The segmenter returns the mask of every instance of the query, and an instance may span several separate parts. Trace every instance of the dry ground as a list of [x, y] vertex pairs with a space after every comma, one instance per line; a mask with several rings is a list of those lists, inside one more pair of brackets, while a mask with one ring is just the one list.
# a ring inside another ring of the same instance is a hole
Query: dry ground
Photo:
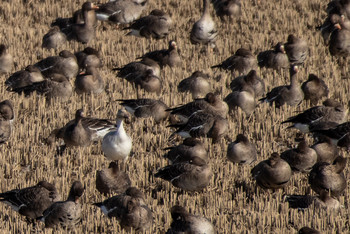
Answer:
[[[299, 74], [299, 80], [306, 80], [309, 73], [314, 73], [324, 78], [329, 86], [331, 96], [348, 104], [349, 79], [341, 79], [339, 67], [324, 45], [320, 35], [315, 29], [326, 15], [324, 11], [327, 1], [315, 0], [263, 1], [258, 5], [252, 0], [242, 2], [242, 15], [231, 22], [222, 22], [215, 17], [220, 34], [217, 43], [220, 54], [199, 55], [199, 48], [189, 44], [189, 32], [192, 25], [200, 16], [201, 1], [197, 0], [190, 1], [172, 0], [163, 1], [151, 0], [145, 14], [157, 7], [170, 12], [176, 25], [175, 31], [166, 39], [157, 41], [124, 36], [125, 32], [118, 30], [107, 24], [98, 27], [97, 39], [89, 45], [100, 50], [104, 61], [101, 72], [107, 83], [106, 92], [98, 96], [79, 96], [75, 94], [67, 103], [56, 103], [47, 107], [43, 97], [34, 96], [27, 98], [6, 92], [4, 85], [0, 85], [0, 100], [9, 99], [14, 102], [17, 119], [11, 139], [7, 144], [0, 146], [0, 191], [31, 186], [43, 179], [55, 183], [62, 195], [66, 196], [73, 180], [79, 179], [87, 186], [82, 201], [84, 210], [82, 223], [76, 230], [81, 233], [120, 232], [120, 227], [115, 220], [110, 220], [90, 203], [106, 199], [95, 190], [95, 171], [109, 165], [102, 153], [100, 144], [85, 148], [68, 149], [62, 157], [55, 157], [55, 148], [43, 145], [41, 141], [52, 129], [61, 126], [74, 117], [75, 110], [83, 106], [89, 116], [114, 119], [120, 106], [114, 100], [122, 98], [136, 98], [136, 94], [129, 83], [116, 78], [111, 68], [125, 64], [148, 51], [167, 47], [168, 40], [176, 39], [183, 59], [182, 67], [175, 69], [166, 68], [162, 71], [163, 89], [160, 98], [170, 106], [190, 101], [190, 94], [178, 94], [175, 90], [179, 81], [196, 70], [208, 71], [213, 77], [223, 75], [220, 81], [212, 80], [213, 90], [219, 90], [224, 98], [230, 91], [227, 85], [233, 78], [224, 72], [213, 73], [209, 67], [225, 59], [240, 47], [249, 48], [255, 53], [268, 49], [278, 41], [286, 41], [288, 34], [292, 32], [309, 40], [311, 55]], [[338, 212], [311, 209], [300, 212], [289, 208], [282, 198], [284, 194], [304, 194], [307, 187], [307, 175], [295, 174], [286, 190], [273, 193], [262, 191], [255, 192], [255, 184], [250, 175], [250, 170], [254, 165], [244, 167], [233, 164], [226, 160], [226, 149], [229, 139], [224, 139], [218, 144], [209, 146], [210, 162], [213, 168], [214, 175], [209, 187], [200, 193], [183, 193], [169, 184], [151, 176], [157, 169], [168, 164], [162, 157], [162, 148], [169, 146], [167, 139], [171, 132], [164, 123], [156, 127], [151, 120], [136, 119], [132, 124], [126, 126], [126, 131], [132, 135], [134, 156], [128, 162], [127, 169], [134, 185], [144, 191], [154, 215], [154, 224], [150, 233], [163, 233], [171, 224], [170, 207], [177, 203], [186, 207], [193, 213], [204, 215], [214, 223], [218, 233], [296, 233], [303, 225], [311, 226], [325, 233], [348, 233], [350, 229], [349, 186], [340, 200], [345, 207]], [[41, 45], [42, 36], [49, 30], [50, 23], [57, 17], [68, 17], [83, 4], [83, 0], [67, 1], [43, 0], [2, 0], [0, 4], [0, 17], [1, 43], [8, 44], [17, 64], [13, 72], [64, 49], [76, 51], [85, 47], [81, 44], [71, 41], [55, 51], [42, 50]], [[248, 121], [240, 111], [230, 118], [228, 138], [234, 139], [237, 133], [244, 132], [256, 143], [258, 150], [258, 161], [266, 159], [272, 151], [282, 152], [290, 146], [295, 146], [296, 130], [287, 130], [279, 123], [298, 111], [311, 106], [305, 102], [297, 107], [284, 107], [276, 111], [266, 105], [260, 105]], [[4, 204], [0, 204], [0, 232], [25, 233], [32, 229], [24, 219]], [[283, 84], [288, 81], [288, 72], [278, 73], [264, 69], [257, 71], [267, 84], [267, 90], [274, 86]], [[43, 224], [35, 228], [51, 234], [52, 230], [43, 230]], [[350, 178], [348, 166], [345, 170], [346, 177]], [[154, 95], [144, 94], [145, 97], [158, 98]], [[3, 75], [1, 83], [8, 77]], [[348, 157], [348, 153], [342, 152], [343, 156]]]

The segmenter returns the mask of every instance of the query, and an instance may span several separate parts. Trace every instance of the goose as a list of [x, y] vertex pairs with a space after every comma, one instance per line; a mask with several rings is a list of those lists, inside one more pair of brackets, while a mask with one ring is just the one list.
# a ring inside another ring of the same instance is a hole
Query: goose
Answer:
[[271, 154], [270, 158], [261, 162], [254, 167], [251, 171], [252, 176], [256, 181], [257, 185], [265, 189], [279, 189], [285, 187], [288, 183], [292, 175], [292, 171], [291, 168], [287, 162], [280, 158], [280, 155], [275, 152]]
[[34, 186], [18, 189], [11, 190], [0, 194], [0, 201], [11, 206], [12, 209], [16, 211], [20, 214], [27, 217], [30, 220], [34, 220], [37, 218], [42, 216], [44, 211], [54, 203], [61, 199], [56, 187], [52, 184], [46, 181], [40, 181]]
[[139, 37], [151, 38], [160, 39], [164, 38], [169, 35], [173, 28], [173, 21], [169, 15], [170, 14], [168, 14], [161, 10], [156, 9], [151, 11], [149, 15], [143, 17], [137, 20], [128, 27], [125, 27], [124, 30], [132, 30], [125, 35], [131, 35]]
[[65, 42], [66, 44], [67, 39], [66, 35], [62, 32], [58, 26], [53, 26], [49, 31], [49, 32], [44, 35], [42, 41], [42, 47], [48, 49], [55, 49], [64, 44]]
[[304, 209], [308, 208], [313, 205], [316, 208], [324, 209], [329, 210], [338, 210], [341, 206], [339, 201], [335, 198], [331, 196], [325, 191], [321, 191], [320, 195], [316, 196], [304, 195], [292, 195], [286, 196], [286, 201], [289, 203], [289, 207], [292, 208]]
[[318, 77], [314, 74], [309, 74], [308, 79], [308, 80], [303, 83], [302, 84], [301, 88], [304, 93], [304, 99], [306, 100], [310, 100], [311, 104], [315, 105], [318, 101], [324, 97], [328, 97], [329, 91], [328, 87], [324, 81], [324, 80]]
[[334, 25], [334, 29], [330, 37], [329, 47], [329, 51], [332, 56], [342, 57], [346, 57], [349, 56], [350, 52], [350, 26], [347, 27], [343, 24], [338, 23]]
[[209, 75], [204, 73], [200, 71], [194, 71], [191, 76], [180, 81], [180, 82], [177, 87], [179, 92], [189, 92], [192, 94], [192, 98], [195, 99], [202, 97], [211, 91], [210, 83], [207, 81], [210, 79]]
[[230, 143], [227, 148], [227, 159], [234, 163], [245, 164], [250, 164], [255, 161], [256, 161], [257, 157], [257, 152], [255, 144], [251, 143], [248, 138], [244, 135], [242, 134], [238, 134], [235, 141]]
[[335, 126], [331, 126], [330, 128], [322, 129], [314, 129], [310, 130], [310, 132], [323, 135], [329, 137], [333, 143], [341, 147], [345, 147], [348, 149], [350, 148], [349, 141], [350, 126], [350, 122], [344, 122], [346, 123], [339, 124]]
[[104, 21], [108, 21], [117, 24], [127, 24], [131, 23], [136, 20], [139, 19], [143, 11], [147, 6], [149, 0], [119, 0], [115, 1], [110, 1], [106, 3], [98, 5], [99, 9], [96, 10], [96, 15], [98, 20]]
[[263, 98], [258, 101], [262, 101], [269, 102], [271, 106], [274, 102], [277, 109], [286, 104], [290, 106], [294, 106], [300, 104], [304, 98], [304, 94], [297, 80], [298, 66], [294, 65], [292, 65], [290, 69], [290, 85], [279, 86], [274, 88]]
[[105, 83], [103, 79], [100, 75], [96, 67], [92, 66], [85, 68], [85, 72], [81, 72], [76, 78], [74, 84], [75, 82], [75, 90], [78, 94], [89, 93], [99, 94], [103, 92], [105, 89]]
[[131, 186], [131, 182], [129, 177], [128, 174], [120, 170], [115, 162], [111, 161], [113, 162], [110, 162], [109, 167], [102, 170], [97, 170], [96, 173], [96, 189], [102, 194], [106, 195], [115, 193], [120, 194], [118, 193], [123, 193]]
[[74, 12], [72, 17], [64, 18], [60, 17], [55, 19], [51, 24], [50, 26], [53, 27], [58, 26], [62, 32], [66, 35], [68, 35], [71, 33], [72, 29], [72, 25], [77, 24], [84, 24], [84, 16], [82, 10], [83, 9], [79, 9]]
[[67, 200], [65, 201], [58, 201], [54, 203], [48, 208], [44, 212], [42, 217], [40, 217], [40, 221], [44, 222], [46, 228], [53, 228], [59, 226], [70, 229], [74, 228], [81, 220], [82, 205], [79, 203], [79, 199], [82, 195], [84, 191], [84, 187], [80, 181], [76, 181], [72, 184]]
[[236, 53], [219, 64], [211, 67], [212, 69], [214, 68], [218, 68], [231, 71], [232, 72], [236, 70], [237, 71], [242, 75], [246, 75], [248, 72], [257, 68], [257, 61], [256, 57], [252, 54], [252, 52], [248, 50], [243, 48], [239, 48], [236, 52]]
[[98, 68], [102, 67], [102, 63], [99, 52], [95, 49], [91, 47], [87, 47], [83, 50], [76, 53], [75, 52], [76, 59], [77, 57], [77, 62], [80, 68], [83, 69], [89, 67], [94, 67]]
[[224, 100], [227, 104], [229, 107], [230, 111], [232, 111], [239, 107], [240, 108], [241, 108], [243, 112], [248, 115], [252, 114], [255, 109], [256, 105], [254, 88], [248, 84], [243, 84], [239, 90], [234, 91], [227, 96], [226, 96]]
[[307, 58], [309, 54], [309, 50], [307, 41], [292, 34], [290, 34], [287, 39], [287, 41], [284, 45], [285, 50], [291, 64], [292, 65], [302, 65], [305, 61]]
[[132, 228], [136, 231], [143, 231], [147, 230], [152, 226], [153, 220], [152, 215], [152, 211], [148, 207], [145, 201], [144, 194], [138, 189], [134, 187], [129, 187], [125, 193], [114, 196], [103, 201], [104, 202], [94, 203], [94, 205], [100, 208], [104, 214], [111, 218], [115, 217], [118, 220], [121, 227], [128, 231], [130, 231]]
[[143, 59], [147, 58], [151, 59], [155, 61], [159, 64], [160, 68], [162, 68], [167, 65], [167, 66], [174, 67], [179, 66], [181, 63], [181, 59], [179, 55], [176, 42], [172, 39], [169, 43], [168, 49], [158, 50], [146, 53], [137, 59]]
[[263, 95], [265, 91], [265, 83], [257, 74], [256, 70], [252, 70], [246, 75], [237, 77], [230, 83], [230, 87], [232, 91], [238, 91], [242, 90], [242, 87], [246, 85], [246, 84], [252, 87], [254, 91], [255, 96], [258, 97]]
[[0, 103], [0, 144], [2, 144], [8, 141], [11, 135], [13, 122], [15, 117], [12, 102], [9, 100], [5, 100], [1, 102]]
[[213, 175], [213, 173], [210, 165], [207, 164], [206, 161], [199, 157], [191, 157], [188, 161], [180, 162], [167, 166], [158, 170], [154, 175], [156, 178], [160, 178], [167, 181], [171, 182], [174, 186], [182, 189], [188, 191], [200, 191], [209, 185], [211, 179]]
[[7, 91], [11, 91], [14, 89], [21, 88], [30, 85], [37, 82], [41, 82], [45, 80], [45, 79], [38, 68], [32, 65], [29, 65], [23, 70], [18, 71], [14, 73], [5, 81], [5, 85], [7, 86]]
[[170, 227], [167, 232], [168, 233], [197, 233], [214, 234], [215, 230], [214, 226], [209, 220], [204, 217], [195, 215], [189, 213], [185, 208], [178, 205], [176, 205], [171, 208], [171, 216], [173, 220]]
[[11, 72], [12, 69], [14, 65], [13, 58], [13, 56], [9, 52], [7, 46], [3, 44], [0, 44], [0, 73], [7, 73]]
[[134, 116], [138, 118], [148, 118], [150, 117], [154, 119], [156, 123], [159, 123], [167, 119], [169, 115], [169, 112], [167, 111], [168, 107], [165, 103], [159, 100], [149, 99], [119, 99], [120, 104], [130, 113]]
[[107, 134], [103, 137], [102, 144], [102, 149], [106, 158], [113, 161], [120, 160], [126, 161], [127, 160], [132, 148], [132, 140], [130, 136], [125, 132], [123, 125], [123, 120], [129, 117], [127, 113], [124, 109], [120, 109], [117, 114], [116, 129], [115, 131], [112, 131]]
[[159, 77], [155, 75], [151, 69], [147, 69], [145, 73], [141, 74], [138, 74], [132, 81], [136, 86], [136, 88], [140, 88], [146, 91], [147, 92], [154, 93], [154, 92], [158, 95], [160, 95], [162, 87], [162, 83]]
[[205, 147], [203, 143], [198, 139], [194, 138], [185, 138], [182, 144], [176, 146], [170, 147], [165, 148], [164, 150], [169, 150], [165, 155], [164, 153], [163, 157], [169, 160], [170, 164], [173, 164], [185, 161], [187, 161], [191, 158], [196, 157], [198, 157], [208, 162], [208, 152]]
[[79, 67], [77, 63], [76, 57], [70, 52], [66, 50], [64, 50], [59, 53], [59, 56], [51, 56], [44, 59], [33, 65], [37, 67], [38, 67], [42, 74], [46, 77], [51, 75], [52, 74], [56, 73], [61, 74], [65, 76], [69, 79], [73, 78], [74, 76], [75, 78], [78, 73]]
[[329, 137], [325, 136], [320, 136], [319, 135], [318, 140], [314, 145], [310, 146], [316, 151], [318, 157], [317, 158], [317, 162], [326, 162], [330, 164], [332, 164], [335, 159], [338, 155], [338, 150], [337, 145], [333, 144], [332, 140]]
[[318, 158], [317, 155], [316, 151], [308, 146], [306, 141], [302, 140], [298, 145], [297, 148], [290, 149], [285, 151], [281, 153], [280, 157], [286, 161], [290, 166], [293, 171], [297, 171], [305, 173], [310, 172], [312, 168], [316, 163]]
[[346, 165], [346, 159], [340, 156], [338, 156], [332, 164], [326, 162], [322, 162], [316, 163], [309, 174], [308, 181], [311, 187], [316, 193], [321, 194], [322, 191], [329, 193], [333, 196], [338, 196], [342, 194], [346, 187], [346, 180], [343, 171]]
[[124, 78], [129, 81], [133, 81], [138, 75], [143, 74], [148, 70], [152, 70], [154, 75], [159, 77], [160, 75], [160, 65], [155, 61], [151, 59], [146, 57], [141, 60], [142, 61], [132, 62], [127, 64], [122, 67], [113, 69], [114, 71], [118, 71], [117, 76], [123, 78]]
[[314, 131], [318, 130], [315, 125], [316, 123], [327, 122], [331, 122], [341, 124], [346, 120], [348, 111], [337, 101], [333, 99], [328, 99], [324, 101], [322, 106], [316, 106], [306, 110], [298, 115], [290, 117], [286, 120], [282, 122], [282, 124], [286, 123], [290, 123], [294, 124], [288, 127], [289, 128], [295, 127], [301, 131], [301, 132], [306, 133], [310, 131], [310, 126], [313, 125], [313, 129]]
[[224, 17], [226, 16], [231, 17], [236, 17], [240, 15], [241, 13], [241, 0], [212, 0], [213, 5], [216, 12], [216, 15], [219, 16], [222, 21], [226, 20], [225, 19]]
[[320, 234], [322, 233], [312, 228], [308, 227], [304, 226], [306, 227], [302, 227], [298, 232], [298, 234]]
[[270, 68], [275, 70], [286, 69], [290, 67], [290, 63], [283, 44], [279, 42], [275, 45], [273, 50], [269, 50], [265, 51], [259, 53], [257, 57], [259, 67], [263, 67]]

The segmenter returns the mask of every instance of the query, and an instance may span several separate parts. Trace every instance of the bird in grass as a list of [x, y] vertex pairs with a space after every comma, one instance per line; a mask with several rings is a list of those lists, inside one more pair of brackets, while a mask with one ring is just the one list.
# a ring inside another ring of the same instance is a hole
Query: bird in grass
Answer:
[[0, 103], [0, 144], [2, 144], [8, 141], [11, 135], [13, 122], [14, 122], [15, 116], [12, 102], [9, 100], [5, 100], [1, 102]]

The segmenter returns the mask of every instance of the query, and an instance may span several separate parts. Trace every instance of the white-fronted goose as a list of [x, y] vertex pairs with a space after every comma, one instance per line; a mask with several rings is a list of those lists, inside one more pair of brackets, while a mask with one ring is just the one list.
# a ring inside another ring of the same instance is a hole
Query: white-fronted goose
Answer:
[[102, 63], [99, 52], [95, 49], [90, 47], [86, 47], [85, 49], [76, 53], [75, 52], [76, 59], [77, 57], [77, 62], [80, 68], [83, 69], [89, 67], [94, 67], [98, 68], [102, 67]]
[[51, 49], [55, 49], [66, 42], [67, 40], [67, 38], [65, 34], [61, 32], [59, 27], [57, 26], [53, 26], [49, 31], [48, 33], [43, 36], [42, 43], [42, 47], [44, 48]]
[[324, 135], [330, 138], [334, 144], [336, 144], [341, 147], [344, 147], [348, 149], [350, 148], [350, 122], [346, 122], [333, 127], [326, 129], [314, 129], [310, 130], [311, 132], [319, 134]]
[[125, 193], [109, 198], [99, 203], [94, 203], [94, 205], [100, 208], [104, 214], [111, 218], [115, 217], [119, 222], [122, 228], [126, 229], [129, 232], [132, 227], [136, 231], [144, 231], [150, 228], [152, 224], [153, 220], [152, 216], [152, 212], [147, 206], [145, 200], [144, 195], [141, 191], [134, 187], [129, 187]]
[[144, 74], [140, 74], [136, 76], [132, 82], [135, 83], [136, 87], [139, 88], [143, 89], [147, 92], [154, 92], [158, 95], [160, 94], [162, 87], [162, 83], [159, 77], [155, 75], [151, 69], [148, 69]]
[[265, 51], [259, 53], [257, 57], [259, 67], [263, 67], [275, 69], [275, 70], [286, 69], [290, 67], [290, 63], [283, 44], [279, 42], [275, 46], [273, 50], [269, 50]]
[[333, 144], [332, 140], [329, 137], [325, 136], [320, 136], [319, 135], [318, 140], [314, 145], [310, 146], [316, 151], [318, 157], [317, 162], [328, 162], [326, 163], [332, 164], [337, 156], [338, 156], [338, 150], [337, 145]]
[[204, 189], [209, 184], [213, 174], [211, 166], [207, 164], [205, 160], [204, 160], [199, 157], [194, 157], [186, 161], [170, 165], [160, 169], [156, 172], [154, 176], [165, 180], [171, 182], [174, 186], [182, 189], [188, 191], [199, 191]]
[[329, 46], [330, 36], [335, 29], [334, 25], [338, 23], [344, 22], [344, 15], [334, 14], [329, 14], [325, 20], [323, 24], [315, 28], [321, 31], [321, 34], [323, 38], [324, 42], [325, 45]]
[[320, 234], [322, 233], [312, 228], [308, 227], [302, 227], [298, 232], [298, 234]]
[[192, 44], [208, 44], [213, 47], [216, 47], [215, 43], [218, 32], [216, 28], [216, 25], [212, 18], [210, 14], [210, 4], [209, 0], [203, 0], [203, 12], [201, 18], [197, 21], [194, 24], [191, 31], [190, 36], [190, 40]]
[[299, 38], [292, 34], [290, 34], [287, 39], [287, 43], [284, 44], [285, 51], [288, 56], [289, 60], [292, 65], [300, 65], [304, 63], [307, 58], [309, 54], [309, 50], [307, 41], [301, 38]]
[[248, 115], [252, 114], [256, 106], [255, 95], [255, 93], [253, 87], [247, 84], [243, 84], [239, 90], [234, 91], [227, 96], [226, 96], [224, 100], [227, 104], [229, 107], [230, 111], [232, 111], [239, 107], [240, 108]]
[[189, 92], [192, 94], [192, 98], [194, 99], [199, 98], [206, 94], [210, 92], [211, 89], [210, 84], [207, 79], [210, 79], [209, 75], [204, 73], [200, 71], [194, 71], [190, 77], [186, 78], [181, 81], [180, 82], [177, 87], [179, 92]]
[[95, 39], [95, 35], [96, 15], [95, 10], [99, 8], [92, 3], [90, 2], [85, 2], [82, 6], [82, 12], [84, 19], [84, 23], [77, 23], [72, 25], [71, 32], [68, 36], [69, 39], [74, 39], [85, 44], [85, 43], [89, 43], [91, 40]]
[[0, 73], [7, 73], [11, 71], [14, 65], [13, 58], [13, 56], [8, 52], [8, 48], [4, 44], [0, 44]]
[[221, 63], [210, 68], [220, 68], [225, 70], [229, 70], [232, 72], [236, 70], [237, 71], [242, 75], [246, 75], [248, 72], [257, 68], [257, 61], [256, 57], [252, 54], [252, 52], [246, 49], [242, 48], [239, 48], [234, 55], [228, 58]]
[[196, 99], [193, 101], [184, 105], [179, 106], [174, 108], [167, 109], [171, 114], [176, 115], [178, 116], [183, 123], [187, 122], [190, 117], [196, 113], [200, 111], [217, 115], [221, 116], [222, 118], [226, 118], [228, 111], [228, 107], [226, 103], [227, 102], [222, 101], [219, 96], [212, 93], [207, 93], [205, 97], [200, 99]]
[[126, 30], [132, 30], [126, 35], [131, 35], [139, 37], [152, 38], [159, 39], [164, 38], [170, 33], [173, 28], [173, 22], [171, 18], [168, 14], [161, 10], [155, 9], [156, 10], [152, 10], [150, 14], [137, 20], [128, 27], [124, 28]]
[[269, 102], [271, 106], [274, 102], [276, 107], [276, 108], [280, 108], [282, 105], [286, 104], [290, 106], [294, 106], [300, 104], [304, 98], [304, 94], [297, 79], [298, 67], [299, 66], [293, 65], [292, 65], [290, 69], [290, 85], [279, 86], [274, 88], [263, 98], [258, 101], [262, 101]]
[[215, 229], [213, 225], [209, 220], [204, 217], [191, 214], [184, 208], [180, 206], [176, 205], [171, 208], [171, 216], [173, 220], [170, 227], [167, 232], [168, 233], [198, 233], [213, 234], [215, 233]]
[[84, 188], [80, 181], [75, 181], [72, 185], [68, 197], [66, 201], [61, 201], [53, 203], [49, 208], [44, 211], [43, 215], [40, 220], [45, 223], [45, 228], [53, 228], [59, 226], [70, 229], [74, 228], [81, 220], [81, 216], [82, 206], [79, 202], [79, 199], [82, 195], [84, 191]]
[[298, 145], [297, 148], [290, 149], [283, 152], [282, 152], [280, 157], [290, 164], [290, 166], [293, 171], [297, 171], [305, 173], [310, 172], [313, 166], [316, 164], [317, 160], [317, 155], [316, 151], [308, 146], [306, 141], [302, 140]]
[[230, 143], [227, 148], [227, 158], [231, 161], [235, 163], [244, 164], [250, 164], [256, 160], [257, 156], [257, 152], [255, 144], [251, 143], [246, 136], [242, 134], [238, 134], [235, 141]]
[[5, 81], [5, 85], [7, 86], [7, 90], [10, 91], [14, 89], [21, 88], [26, 86], [31, 85], [37, 82], [41, 82], [45, 80], [40, 70], [36, 67], [32, 65], [29, 65], [23, 70], [18, 71], [14, 73]]
[[117, 115], [116, 126], [116, 130], [110, 132], [103, 137], [102, 145], [102, 149], [106, 158], [113, 161], [119, 160], [123, 160], [123, 161], [127, 160], [132, 148], [132, 140], [130, 136], [125, 132], [123, 125], [123, 120], [128, 117], [128, 116], [127, 112], [123, 109], [119, 109]]
[[187, 161], [194, 157], [199, 157], [207, 162], [208, 162], [208, 152], [204, 146], [204, 145], [199, 139], [193, 138], [186, 138], [183, 142], [182, 144], [176, 146], [170, 147], [165, 148], [165, 150], [170, 150], [165, 154], [162, 156], [167, 159], [168, 159], [171, 164]]
[[292, 170], [287, 162], [280, 158], [279, 153], [272, 153], [270, 158], [261, 162], [252, 169], [251, 173], [253, 177], [256, 181], [257, 185], [265, 189], [277, 189], [285, 187], [288, 183], [292, 175]]
[[178, 52], [177, 47], [177, 45], [175, 41], [171, 40], [169, 43], [168, 49], [158, 50], [150, 52], [147, 53], [140, 57], [138, 58], [143, 58], [141, 59], [147, 58], [151, 59], [157, 62], [160, 66], [162, 68], [167, 65], [171, 67], [175, 67], [180, 65], [181, 63], [181, 59]]
[[17, 211], [20, 214], [26, 216], [29, 220], [34, 220], [37, 218], [42, 216], [44, 211], [48, 208], [55, 202], [60, 200], [61, 198], [54, 185], [48, 182], [44, 181], [40, 181], [34, 186], [21, 189], [16, 189], [2, 193], [0, 193], [0, 201], [11, 206], [13, 210]]
[[39, 69], [45, 77], [49, 76], [52, 74], [56, 73], [61, 74], [65, 76], [69, 79], [73, 78], [74, 76], [75, 78], [78, 73], [79, 67], [77, 63], [76, 58], [72, 53], [66, 50], [64, 50], [59, 53], [59, 56], [51, 56], [44, 59], [33, 65], [35, 66], [39, 68]]
[[14, 120], [15, 117], [12, 103], [8, 100], [3, 100], [5, 101], [0, 102], [0, 144], [2, 144], [6, 142], [10, 138], [12, 129], [12, 124]]
[[68, 35], [71, 33], [72, 29], [72, 25], [77, 24], [84, 24], [84, 16], [82, 12], [82, 9], [79, 9], [74, 12], [72, 17], [66, 18], [62, 18], [60, 17], [56, 19], [51, 23], [50, 27], [58, 26], [62, 32], [66, 35]]
[[241, 13], [241, 1], [239, 0], [212, 0], [217, 17], [218, 15], [223, 21], [225, 16], [231, 17], [235, 17], [240, 15]]
[[105, 88], [105, 84], [103, 79], [100, 75], [98, 70], [96, 67], [90, 66], [85, 69], [85, 72], [80, 73], [76, 78], [74, 84], [75, 82], [75, 91], [79, 94], [86, 93], [90, 93], [99, 94], [103, 92]]
[[131, 182], [129, 177], [127, 173], [119, 169], [117, 164], [114, 162], [109, 163], [109, 167], [102, 170], [97, 170], [96, 173], [96, 188], [100, 193], [105, 195], [112, 194], [117, 193], [115, 194], [123, 193], [131, 186]]
[[341, 206], [339, 201], [335, 198], [331, 196], [329, 196], [328, 192], [322, 190], [320, 194], [321, 195], [316, 196], [304, 195], [290, 195], [286, 197], [286, 201], [289, 203], [289, 207], [291, 208], [298, 209], [305, 209], [311, 207], [313, 204], [315, 208], [317, 208], [331, 210], [338, 210]]
[[238, 91], [242, 90], [242, 87], [246, 85], [250, 85], [253, 89], [254, 91], [255, 97], [258, 97], [263, 95], [265, 91], [265, 83], [257, 74], [256, 70], [251, 70], [248, 74], [244, 76], [240, 76], [236, 78], [230, 83], [230, 87], [232, 91]]
[[295, 127], [304, 133], [310, 132], [310, 125], [313, 124], [313, 130], [320, 130], [315, 128], [315, 124], [319, 122], [332, 122], [340, 124], [346, 120], [347, 116], [348, 110], [341, 105], [342, 104], [332, 99], [328, 99], [323, 102], [323, 106], [316, 106], [306, 110], [298, 115], [291, 117], [281, 123], [294, 123], [289, 128]]
[[347, 27], [343, 24], [336, 23], [334, 26], [335, 29], [333, 31], [330, 38], [329, 47], [330, 54], [333, 56], [344, 57], [346, 57], [350, 55], [350, 27]]
[[116, 68], [112, 69], [118, 71], [117, 76], [123, 78], [124, 78], [129, 81], [133, 81], [138, 75], [143, 74], [148, 70], [152, 70], [154, 75], [158, 76], [159, 78], [160, 74], [160, 65], [155, 61], [151, 59], [146, 57], [141, 60], [142, 61], [132, 62], [120, 68]]
[[168, 106], [163, 102], [159, 100], [147, 99], [128, 99], [130, 100], [123, 99], [119, 99], [121, 100], [116, 100], [121, 102], [120, 104], [130, 113], [136, 117], [141, 118], [146, 118], [150, 117], [154, 118], [155, 122], [158, 123], [162, 121], [167, 119], [169, 115], [169, 112], [167, 112]]
[[309, 74], [308, 79], [308, 80], [303, 83], [301, 87], [304, 93], [304, 99], [306, 100], [310, 100], [311, 104], [315, 105], [318, 101], [324, 97], [327, 97], [329, 92], [328, 86], [326, 84], [323, 79], [320, 78], [313, 74]]
[[131, 23], [136, 20], [140, 17], [143, 11], [147, 6], [148, 0], [119, 0], [117, 1], [110, 1], [106, 3], [98, 5], [99, 9], [96, 11], [97, 19], [103, 21], [107, 21], [117, 24], [127, 24]]
[[311, 187], [316, 193], [321, 194], [321, 191], [325, 191], [327, 193], [331, 192], [329, 193], [333, 196], [338, 196], [343, 193], [346, 187], [346, 180], [344, 176], [343, 171], [346, 165], [346, 159], [340, 156], [335, 159], [334, 164], [330, 164], [325, 162], [316, 163], [310, 173], [308, 180]]

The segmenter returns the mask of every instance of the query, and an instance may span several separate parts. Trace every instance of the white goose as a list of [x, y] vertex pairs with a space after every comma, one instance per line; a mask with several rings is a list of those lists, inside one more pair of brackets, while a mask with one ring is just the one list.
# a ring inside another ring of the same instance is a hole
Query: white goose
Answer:
[[102, 149], [106, 158], [113, 161], [119, 160], [123, 160], [123, 161], [127, 160], [128, 156], [129, 156], [132, 146], [132, 140], [130, 136], [125, 132], [123, 125], [123, 120], [129, 116], [125, 110], [126, 109], [120, 109], [117, 114], [117, 120], [116, 125], [117, 129], [116, 131], [112, 131], [105, 135], [102, 142]]

